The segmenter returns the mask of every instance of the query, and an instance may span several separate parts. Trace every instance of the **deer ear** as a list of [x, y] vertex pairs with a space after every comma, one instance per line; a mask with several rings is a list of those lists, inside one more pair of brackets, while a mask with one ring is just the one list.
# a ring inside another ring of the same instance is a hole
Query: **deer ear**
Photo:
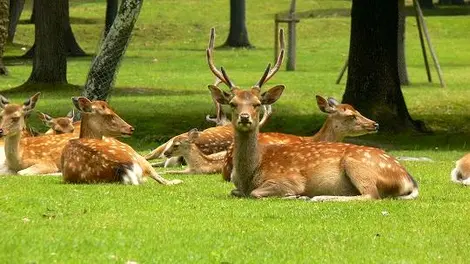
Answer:
[[86, 112], [92, 112], [92, 107], [91, 102], [88, 98], [84, 97], [72, 97], [72, 101], [74, 105], [79, 111]]
[[262, 94], [261, 95], [261, 103], [264, 105], [270, 105], [274, 103], [279, 99], [283, 92], [285, 88], [285, 86], [283, 85], [278, 85], [271, 88], [267, 91]]
[[27, 112], [29, 112], [34, 109], [38, 100], [39, 100], [40, 92], [39, 92], [32, 96], [24, 102], [23, 106], [23, 110]]
[[317, 95], [316, 94], [317, 105], [322, 112], [327, 113], [332, 113], [336, 112], [336, 108], [335, 106], [330, 104], [330, 102], [321, 96]]
[[38, 110], [38, 115], [39, 119], [40, 119], [47, 125], [49, 125], [53, 118], [47, 114], [43, 113], [39, 111]]
[[71, 111], [67, 113], [66, 117], [68, 117], [68, 118], [73, 120], [75, 115], [75, 112], [73, 108]]
[[221, 104], [228, 104], [230, 100], [231, 96], [232, 98], [231, 94], [227, 93], [228, 92], [223, 91], [217, 87], [213, 85], [208, 85], [208, 87], [214, 100]]
[[191, 143], [195, 141], [199, 136], [199, 131], [195, 128], [193, 129], [191, 129], [188, 133], [188, 138]]
[[3, 109], [8, 103], [9, 105], [9, 100], [3, 96], [1, 94], [0, 97], [0, 108], [1, 108]]
[[336, 99], [332, 97], [328, 97], [328, 102], [330, 106], [335, 106], [339, 105], [339, 103]]

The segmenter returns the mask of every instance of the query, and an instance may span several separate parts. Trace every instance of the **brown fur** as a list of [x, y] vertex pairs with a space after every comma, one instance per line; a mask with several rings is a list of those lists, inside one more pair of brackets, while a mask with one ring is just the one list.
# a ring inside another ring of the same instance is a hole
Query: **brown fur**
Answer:
[[470, 154], [466, 154], [460, 159], [456, 162], [456, 167], [452, 170], [451, 175], [451, 179], [453, 182], [465, 185], [470, 185]]

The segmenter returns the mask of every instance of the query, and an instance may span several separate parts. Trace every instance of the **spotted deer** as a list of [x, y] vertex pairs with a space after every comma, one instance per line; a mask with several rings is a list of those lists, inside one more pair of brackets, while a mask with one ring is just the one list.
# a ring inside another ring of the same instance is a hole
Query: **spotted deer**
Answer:
[[[307, 197], [313, 201], [343, 201], [381, 199], [387, 197], [402, 199], [415, 199], [418, 195], [418, 187], [416, 182], [398, 161], [380, 149], [343, 143], [323, 142], [309, 142], [278, 144], [260, 144], [258, 140], [259, 130], [259, 114], [261, 105], [271, 105], [279, 99], [285, 89], [285, 85], [276, 85], [265, 92], [261, 91], [262, 86], [267, 80], [267, 76], [271, 77], [269, 65], [260, 80], [251, 89], [242, 89], [234, 85], [222, 67], [221, 73], [209, 66], [213, 73], [223, 75], [226, 85], [230, 88], [230, 92], [226, 92], [215, 86], [209, 85], [212, 97], [221, 104], [230, 105], [232, 110], [232, 125], [234, 129], [233, 167], [232, 180], [236, 188], [231, 192], [233, 196], [259, 198], [271, 196], [292, 197]], [[214, 29], [211, 29], [211, 39], [214, 39]], [[211, 53], [208, 48], [207, 56], [211, 57]], [[280, 34], [282, 39], [282, 30]]]
[[47, 114], [38, 111], [38, 115], [39, 119], [43, 121], [44, 124], [50, 128], [43, 134], [50, 135], [68, 133], [74, 133], [79, 134], [81, 121], [73, 121], [74, 115], [74, 111], [71, 111], [67, 116], [54, 118]]
[[168, 158], [182, 156], [185, 160], [187, 164], [187, 168], [182, 171], [167, 171], [164, 173], [175, 174], [212, 174], [221, 172], [226, 152], [225, 151], [216, 153], [210, 155], [206, 155], [196, 146], [195, 142], [199, 136], [200, 132], [195, 129], [191, 129], [188, 133], [175, 137], [170, 147], [164, 151], [164, 155]]
[[21, 175], [28, 175], [49, 174], [59, 172], [60, 158], [63, 148], [70, 139], [78, 137], [74, 134], [50, 135], [45, 135], [33, 137], [23, 137], [21, 132], [25, 129], [25, 117], [29, 115], [36, 105], [39, 99], [40, 93], [36, 93], [23, 104], [15, 104], [11, 103], [4, 97], [0, 95], [0, 108], [2, 109], [0, 114], [2, 118], [0, 125], [0, 136], [4, 138], [4, 143], [5, 165], [9, 172], [17, 173]]
[[149, 176], [161, 184], [168, 185], [180, 184], [183, 181], [177, 180], [167, 180], [160, 176], [143, 157], [138, 154], [132, 147], [113, 138], [123, 136], [130, 136], [135, 129], [127, 123], [114, 112], [105, 101], [91, 101], [84, 97], [74, 97], [72, 100], [75, 106], [81, 113], [82, 120], [79, 138], [70, 140], [63, 150], [61, 157], [61, 169], [64, 181], [68, 183], [88, 183], [111, 182], [121, 182], [125, 184], [137, 185], [142, 183], [144, 179], [143, 176]]
[[453, 182], [465, 185], [470, 185], [470, 154], [466, 154], [460, 159], [456, 162], [456, 166], [451, 172], [451, 179]]

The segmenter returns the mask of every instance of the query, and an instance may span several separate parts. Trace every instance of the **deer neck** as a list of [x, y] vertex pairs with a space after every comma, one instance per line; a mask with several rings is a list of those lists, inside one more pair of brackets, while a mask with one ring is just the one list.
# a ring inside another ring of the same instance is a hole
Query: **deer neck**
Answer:
[[82, 119], [81, 123], [80, 132], [79, 138], [88, 138], [101, 139], [103, 138], [103, 134], [99, 131], [96, 131], [96, 130], [92, 128], [91, 122], [92, 122], [91, 118], [89, 115], [89, 114], [82, 113]]
[[212, 158], [204, 154], [195, 144], [191, 144], [191, 148], [189, 152], [185, 155], [183, 155], [183, 157], [186, 161], [190, 167], [196, 168], [207, 167], [211, 167], [215, 161], [216, 162], [220, 161], [221, 160], [213, 158]]
[[311, 137], [312, 141], [320, 141], [337, 142], [341, 142], [344, 138], [344, 136], [337, 132], [331, 119], [329, 118], [328, 118], [323, 125], [319, 131]]
[[21, 133], [17, 133], [16, 135], [6, 137], [5, 139], [5, 143], [4, 148], [5, 152], [6, 162], [8, 166], [11, 170], [17, 171], [22, 169], [22, 164], [21, 159], [22, 149], [20, 145]]
[[237, 189], [247, 197], [254, 188], [254, 180], [258, 173], [261, 161], [261, 152], [258, 143], [259, 126], [255, 130], [248, 133], [240, 132], [235, 129], [234, 138], [233, 161], [234, 171], [232, 179]]

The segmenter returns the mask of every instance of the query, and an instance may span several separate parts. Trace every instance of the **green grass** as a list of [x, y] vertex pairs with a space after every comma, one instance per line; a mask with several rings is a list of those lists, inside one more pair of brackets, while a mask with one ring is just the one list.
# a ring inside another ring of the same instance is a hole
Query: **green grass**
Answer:
[[[426, 21], [444, 73], [447, 89], [440, 89], [434, 70], [432, 84], [427, 83], [414, 19], [407, 19], [407, 63], [412, 86], [402, 88], [411, 116], [425, 122], [435, 133], [431, 135], [408, 134], [394, 135], [380, 134], [350, 140], [357, 143], [384, 147], [396, 156], [430, 157], [434, 162], [402, 162], [420, 184], [420, 197], [414, 201], [392, 201], [313, 204], [301, 201], [236, 199], [228, 196], [233, 184], [222, 183], [220, 175], [204, 176], [165, 176], [183, 179], [184, 185], [164, 187], [151, 181], [141, 186], [103, 185], [64, 185], [58, 177], [0, 177], [0, 263], [78, 263], [135, 261], [139, 263], [157, 262], [296, 263], [329, 262], [404, 262], [421, 263], [432, 262], [463, 263], [470, 257], [466, 247], [470, 241], [466, 216], [470, 189], [449, 183], [449, 174], [455, 161], [470, 149], [470, 117], [467, 110], [470, 103], [470, 52], [469, 45], [470, 17], [433, 14]], [[205, 51], [210, 27], [215, 26], [217, 31], [216, 45], [223, 44], [228, 33], [228, 1], [161, 1], [149, 0], [144, 3], [130, 46], [121, 65], [111, 103], [121, 116], [136, 127], [135, 136], [126, 141], [143, 153], [172, 136], [195, 127], [202, 129], [211, 125], [204, 121], [204, 115], [215, 112], [206, 86], [214, 81], [205, 61]], [[349, 17], [325, 15], [313, 18], [304, 17], [298, 25], [297, 72], [280, 71], [269, 84], [285, 83], [287, 88], [281, 99], [274, 105], [274, 114], [265, 130], [309, 135], [320, 126], [325, 117], [316, 109], [315, 94], [341, 98], [345, 84], [333, 84], [348, 53]], [[235, 83], [244, 87], [254, 84], [259, 78], [267, 63], [273, 60], [273, 17], [275, 13], [287, 11], [290, 1], [249, 1], [246, 6], [249, 38], [256, 50], [215, 50], [215, 59], [218, 66], [225, 66]], [[27, 91], [9, 90], [22, 84], [31, 73], [31, 62], [6, 58], [11, 75], [2, 78], [2, 94], [15, 101], [22, 101], [37, 89], [44, 92], [36, 108], [53, 116], [64, 115], [71, 109], [70, 97], [81, 93], [78, 87], [28, 87]], [[95, 52], [103, 24], [105, 1], [84, 1], [72, 0], [71, 5], [72, 27], [79, 43], [90, 54]], [[74, 85], [84, 85], [91, 57], [68, 59], [68, 81]], [[14, 45], [7, 47], [6, 56], [22, 55], [22, 48], [32, 46], [34, 27], [20, 23]], [[298, 10], [307, 14], [313, 10], [343, 9], [350, 7], [350, 1], [298, 1]], [[31, 118], [32, 125], [44, 130], [36, 118]], [[28, 19], [31, 10], [26, 10], [22, 18]]]

